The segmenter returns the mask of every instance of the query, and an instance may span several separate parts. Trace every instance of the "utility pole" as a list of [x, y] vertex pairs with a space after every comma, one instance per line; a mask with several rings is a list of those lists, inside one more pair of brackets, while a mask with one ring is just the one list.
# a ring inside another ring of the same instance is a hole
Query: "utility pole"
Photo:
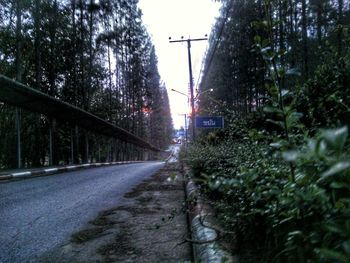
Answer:
[[188, 54], [189, 75], [190, 83], [190, 92], [191, 110], [191, 115], [192, 129], [193, 141], [197, 140], [196, 139], [195, 124], [195, 115], [194, 96], [193, 77], [192, 70], [191, 51], [191, 42], [196, 41], [201, 41], [208, 40], [207, 35], [205, 35], [205, 38], [201, 38], [191, 39], [192, 38], [185, 39], [182, 36], [180, 40], [171, 40], [171, 37], [169, 37], [169, 43], [187, 42]]

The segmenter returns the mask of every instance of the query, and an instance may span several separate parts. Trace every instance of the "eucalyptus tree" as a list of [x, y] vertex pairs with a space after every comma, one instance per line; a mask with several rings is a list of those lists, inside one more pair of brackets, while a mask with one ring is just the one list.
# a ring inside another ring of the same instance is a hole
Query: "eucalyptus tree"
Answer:
[[150, 58], [148, 64], [146, 68], [146, 83], [147, 93], [146, 107], [148, 115], [150, 129], [149, 130], [150, 141], [156, 146], [160, 148], [163, 148], [168, 145], [171, 139], [172, 129], [172, 122], [169, 103], [168, 95], [165, 86], [161, 84], [161, 79], [159, 74], [157, 65], [158, 61], [155, 52], [154, 46], [151, 47]]

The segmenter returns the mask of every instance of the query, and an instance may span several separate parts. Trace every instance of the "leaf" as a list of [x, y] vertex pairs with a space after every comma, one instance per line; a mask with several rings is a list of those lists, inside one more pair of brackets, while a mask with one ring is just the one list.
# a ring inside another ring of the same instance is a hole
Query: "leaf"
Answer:
[[274, 124], [282, 128], [283, 130], [284, 128], [284, 123], [281, 121], [276, 121], [271, 119], [267, 119], [266, 121]]
[[266, 47], [261, 49], [262, 54], [263, 53], [267, 53], [271, 51], [273, 49], [269, 46]]
[[279, 142], [270, 143], [269, 145], [273, 148], [278, 149], [282, 148], [285, 144], [285, 142], [281, 141], [277, 141]]
[[286, 71], [286, 75], [289, 76], [296, 76], [300, 77], [301, 75], [300, 71], [296, 68], [292, 68], [290, 69], [289, 69]]
[[329, 145], [339, 151], [341, 151], [343, 148], [345, 144], [346, 140], [348, 136], [348, 130], [347, 126], [343, 126], [343, 127], [335, 129], [332, 129], [324, 130], [322, 136], [323, 134], [323, 137]]
[[284, 97], [289, 94], [290, 94], [289, 90], [284, 89], [280, 92], [282, 93], [282, 97]]
[[348, 188], [348, 184], [340, 182], [332, 182], [330, 185], [331, 188], [335, 189], [339, 189], [343, 188], [346, 189]]
[[262, 46], [265, 47], [271, 44], [270, 40], [268, 39], [264, 39], [262, 42]]
[[285, 56], [287, 54], [287, 50], [286, 50], [282, 48], [278, 51], [279, 56]]
[[266, 47], [261, 49], [261, 51], [260, 51], [264, 59], [264, 60], [271, 61], [274, 59], [275, 55], [275, 53], [270, 46], [268, 46]]
[[320, 255], [329, 259], [336, 260], [340, 262], [348, 263], [349, 262], [349, 258], [345, 255], [337, 251], [324, 248], [320, 249], [318, 249], [316, 250]]
[[287, 115], [286, 120], [288, 129], [289, 128], [296, 127], [299, 123], [300, 118], [302, 118], [302, 113], [294, 112], [290, 113], [292, 114]]
[[291, 116], [295, 118], [295, 119], [299, 119], [303, 117], [303, 113], [299, 112], [293, 112], [289, 115]]
[[318, 141], [311, 139], [307, 143], [309, 151], [317, 155], [321, 155], [325, 153], [326, 149], [326, 145], [324, 141], [322, 140], [318, 140]]
[[261, 41], [261, 37], [258, 35], [257, 34], [254, 38], [255, 43], [260, 43]]
[[347, 170], [350, 168], [350, 162], [338, 162], [326, 171], [325, 172], [321, 174], [321, 178], [317, 181], [320, 182], [321, 182], [331, 177]]
[[325, 226], [328, 231], [332, 233], [338, 234], [342, 234], [344, 233], [344, 229], [338, 225], [334, 224], [328, 224]]
[[290, 216], [290, 217], [284, 219], [278, 222], [278, 225], [280, 225], [290, 221], [294, 219], [294, 216]]
[[266, 27], [270, 26], [269, 25], [269, 22], [267, 20], [263, 20], [261, 24], [265, 26]]
[[270, 113], [275, 113], [282, 114], [283, 112], [278, 108], [271, 106], [265, 106], [263, 110], [265, 111], [263, 112]]
[[294, 230], [296, 231], [289, 232], [288, 235], [290, 237], [298, 237], [303, 236], [303, 232], [299, 230]]
[[290, 162], [295, 162], [298, 158], [300, 156], [298, 152], [296, 151], [290, 150], [292, 151], [287, 151], [282, 153], [282, 156], [285, 161]]
[[344, 208], [345, 206], [343, 202], [339, 201], [338, 201], [335, 203], [335, 207], [338, 209]]
[[280, 76], [281, 77], [285, 75], [285, 71], [283, 67], [279, 67], [277, 71], [279, 77]]
[[316, 140], [312, 139], [308, 139], [307, 144], [309, 151], [314, 152], [316, 152], [316, 148], [317, 144]]
[[347, 254], [350, 254], [350, 240], [346, 241], [344, 241], [342, 245], [342, 246], [344, 250]]

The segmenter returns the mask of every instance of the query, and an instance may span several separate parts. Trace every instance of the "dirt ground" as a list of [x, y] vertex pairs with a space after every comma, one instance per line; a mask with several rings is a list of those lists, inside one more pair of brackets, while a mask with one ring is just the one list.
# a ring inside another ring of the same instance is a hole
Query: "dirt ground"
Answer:
[[69, 242], [50, 252], [41, 258], [40, 262], [74, 262], [78, 263], [117, 262], [153, 263], [158, 262], [191, 262], [192, 254], [191, 245], [183, 241], [188, 235], [187, 222], [184, 203], [185, 197], [184, 193], [183, 178], [175, 163], [167, 165], [150, 179], [146, 180], [124, 196], [127, 201], [121, 206], [103, 212], [84, 229], [72, 235]]

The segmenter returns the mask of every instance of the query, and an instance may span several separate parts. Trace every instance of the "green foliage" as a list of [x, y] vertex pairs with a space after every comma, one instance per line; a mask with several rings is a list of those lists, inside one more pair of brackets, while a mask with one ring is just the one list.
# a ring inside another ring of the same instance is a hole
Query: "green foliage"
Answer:
[[335, 127], [339, 125], [350, 125], [350, 110], [349, 106], [350, 94], [349, 84], [350, 78], [350, 65], [348, 57], [335, 57], [333, 52], [327, 52], [323, 55], [327, 62], [319, 66], [314, 75], [305, 85], [304, 94], [298, 98], [297, 103], [298, 108], [305, 113], [305, 122], [308, 123], [309, 127]]
[[[264, 89], [257, 92], [263, 99], [262, 111], [250, 120], [251, 115], [241, 114], [227, 118], [225, 136], [211, 144], [213, 135], [203, 138], [200, 144], [192, 146], [183, 153], [183, 160], [191, 167], [193, 176], [201, 186], [202, 190], [217, 209], [223, 225], [236, 234], [235, 248], [239, 251], [241, 262], [350, 262], [350, 161], [348, 128], [349, 120], [349, 50], [343, 44], [347, 42], [346, 35], [338, 35], [341, 45], [332, 45], [320, 42], [319, 48], [323, 48], [318, 57], [311, 57], [309, 48], [314, 46], [315, 39], [309, 39], [302, 9], [308, 5], [306, 0], [300, 3], [301, 12], [300, 16], [291, 16], [284, 20], [283, 14], [290, 14], [282, 1], [252, 1], [251, 5], [261, 4], [262, 16], [252, 23], [252, 31], [247, 32], [243, 39], [253, 40], [255, 62], [259, 61], [260, 71], [250, 71], [252, 78], [257, 78], [255, 74], [263, 72], [264, 78]], [[302, 41], [297, 43], [296, 32], [288, 32], [288, 19], [299, 20], [302, 31], [300, 35]], [[325, 1], [313, 8], [322, 8], [326, 6]], [[290, 8], [297, 5], [297, 1], [289, 1]], [[245, 65], [235, 59], [235, 66]], [[230, 22], [235, 21], [238, 27], [241, 22], [232, 18]], [[235, 73], [233, 78], [240, 77], [239, 73]], [[300, 55], [294, 52], [301, 48]], [[234, 87], [241, 90], [243, 85]], [[250, 36], [251, 32], [256, 32], [255, 36]], [[320, 30], [317, 35], [322, 39]], [[239, 115], [241, 121], [235, 121]], [[323, 62], [316, 65], [317, 60]], [[285, 35], [288, 39], [283, 42]]]
[[[331, 262], [330, 259], [348, 259], [350, 255], [347, 245], [350, 238], [348, 219], [350, 215], [350, 201], [349, 197], [350, 181], [350, 171], [349, 154], [346, 150], [347, 128], [343, 127], [335, 130], [322, 130], [316, 138], [306, 139], [305, 144], [292, 151], [277, 150], [265, 143], [259, 143], [248, 138], [243, 141], [232, 140], [218, 145], [198, 145], [190, 147], [183, 158], [190, 165], [194, 178], [201, 186], [202, 190], [214, 204], [218, 210], [224, 226], [236, 232], [238, 248], [265, 259], [259, 262], [285, 261], [290, 262]], [[288, 176], [290, 169], [288, 163], [292, 163], [295, 167], [295, 182]]]

